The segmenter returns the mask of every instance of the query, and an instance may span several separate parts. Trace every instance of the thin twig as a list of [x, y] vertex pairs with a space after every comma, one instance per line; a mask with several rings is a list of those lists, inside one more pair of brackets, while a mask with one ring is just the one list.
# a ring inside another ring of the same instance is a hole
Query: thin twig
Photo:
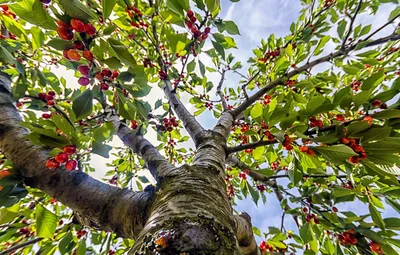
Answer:
[[399, 14], [395, 16], [386, 23], [372, 33], [367, 37], [361, 41], [363, 41], [363, 42], [367, 41], [372, 38], [372, 37], [383, 29], [387, 26], [392, 23], [398, 18], [400, 17], [400, 14]]
[[246, 99], [250, 98], [249, 97], [247, 93], [246, 88], [254, 79], [258, 77], [261, 72], [262, 71], [259, 71], [249, 79], [246, 83], [241, 86], [243, 87], [241, 87]]
[[222, 87], [225, 79], [225, 76], [226, 70], [224, 69], [221, 74], [221, 78], [219, 83], [217, 87], [216, 93], [220, 98], [222, 105], [223, 111], [229, 110], [228, 109], [227, 102], [222, 91]]
[[350, 23], [348, 32], [346, 34], [342, 43], [341, 49], [343, 50], [345, 48], [346, 44], [347, 41], [350, 35], [353, 30], [353, 25], [356, 18], [361, 8], [363, 2], [364, 1], [360, 0], [358, 5], [354, 14], [351, 18], [351, 22]]
[[30, 240], [26, 242], [16, 245], [5, 250], [1, 252], [0, 251], [0, 255], [5, 255], [13, 252], [21, 248], [23, 248], [36, 243], [44, 239], [42, 238], [37, 238]]
[[275, 139], [273, 140], [264, 140], [252, 143], [242, 144], [237, 146], [231, 147], [230, 146], [227, 150], [228, 155], [229, 154], [241, 151], [248, 149], [253, 149], [262, 146], [279, 143], [279, 141]]

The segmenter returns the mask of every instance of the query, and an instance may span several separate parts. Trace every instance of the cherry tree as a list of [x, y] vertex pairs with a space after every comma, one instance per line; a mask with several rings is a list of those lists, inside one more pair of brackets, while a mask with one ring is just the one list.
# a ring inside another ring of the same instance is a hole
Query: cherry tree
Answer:
[[[53, 0], [0, 0], [0, 62], [0, 165], [0, 254], [243, 254], [397, 254], [400, 246], [398, 234], [400, 219], [396, 217], [383, 218], [382, 211], [391, 208], [400, 213], [399, 191], [400, 113], [399, 107], [400, 75], [399, 63], [400, 9], [397, 0], [302, 0], [303, 9], [287, 36], [266, 35], [246, 64], [236, 61], [233, 53], [240, 29], [233, 21], [220, 18], [221, 4], [219, 0]], [[246, 199], [257, 204], [266, 203], [268, 193], [275, 195], [280, 202], [283, 218], [290, 217], [295, 223], [296, 229], [276, 228], [260, 229], [251, 224], [251, 215], [234, 211], [235, 202]], [[380, 27], [359, 23], [360, 15], [375, 15], [387, 5], [393, 8]], [[369, 209], [362, 214], [337, 209], [339, 203], [360, 203]], [[94, 154], [111, 160], [101, 170], [92, 166]], [[216, 123], [213, 128], [207, 130], [199, 120], [199, 114]], [[106, 178], [98, 181], [91, 172], [106, 171]], [[225, 81], [230, 74], [236, 75], [237, 84]], [[76, 76], [66, 79], [62, 76], [68, 71]], [[115, 137], [121, 141], [122, 146], [116, 146]]]

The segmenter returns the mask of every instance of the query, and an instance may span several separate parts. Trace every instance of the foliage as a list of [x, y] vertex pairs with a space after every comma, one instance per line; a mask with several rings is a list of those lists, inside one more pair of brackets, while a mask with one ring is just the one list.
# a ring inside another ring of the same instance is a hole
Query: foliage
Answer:
[[[240, 36], [240, 28], [232, 21], [219, 18], [221, 7], [220, 0], [180, 0], [152, 1], [107, 0], [1, 1], [0, 22], [6, 33], [0, 38], [0, 57], [4, 71], [13, 77], [12, 92], [25, 119], [23, 125], [32, 132], [27, 136], [34, 143], [49, 148], [48, 168], [55, 168], [66, 162], [70, 171], [94, 172], [90, 160], [93, 153], [106, 158], [113, 156], [106, 175], [110, 184], [141, 190], [150, 183], [143, 173], [145, 163], [129, 149], [116, 147], [111, 143], [115, 130], [104, 114], [103, 105], [112, 105], [120, 116], [136, 132], [157, 134], [158, 148], [175, 164], [190, 163], [195, 152], [182, 146], [190, 138], [184, 135], [182, 122], [175, 117], [168, 102], [163, 98], [150, 105], [146, 99], [164, 88], [166, 80], [171, 80], [175, 94], [188, 97], [195, 116], [210, 114], [218, 119], [224, 111], [233, 110], [257, 91], [268, 88], [265, 94], [244, 111], [243, 116], [234, 122], [228, 144], [239, 160], [248, 165], [248, 170], [233, 165], [226, 171], [227, 191], [234, 205], [235, 199], [250, 199], [257, 203], [267, 203], [265, 193], [278, 189], [284, 196], [280, 203], [286, 214], [299, 219], [303, 224], [295, 231], [271, 228], [262, 233], [254, 226], [254, 233], [263, 239], [260, 248], [265, 252], [276, 250], [294, 252], [305, 250], [303, 254], [397, 254], [400, 244], [396, 231], [400, 230], [400, 219], [396, 217], [384, 218], [381, 212], [389, 207], [400, 213], [400, 189], [398, 176], [400, 172], [400, 104], [397, 100], [400, 90], [399, 39], [370, 47], [375, 38], [370, 24], [353, 25], [353, 20], [361, 13], [376, 14], [379, 8], [393, 1], [377, 1], [328, 0], [320, 1], [302, 0], [304, 7], [298, 19], [290, 28], [291, 34], [280, 39], [271, 33], [253, 52], [254, 56], [248, 60], [249, 68], [243, 76], [242, 63], [236, 61], [231, 51], [237, 47], [234, 37]], [[8, 159], [1, 155], [4, 176], [0, 174], [0, 251], [37, 236], [44, 238], [39, 240], [41, 254], [87, 254], [123, 254], [133, 244], [132, 240], [117, 238], [114, 234], [81, 227], [72, 222], [72, 211], [41, 191], [25, 186]], [[220, 89], [218, 97], [213, 97], [218, 85], [206, 76], [234, 72], [242, 75], [239, 85]], [[334, 52], [351, 49], [351, 59], [344, 54], [320, 62], [329, 62], [329, 68], [316, 71], [310, 65], [314, 59], [329, 55], [328, 48], [334, 48]], [[338, 211], [335, 204], [356, 202], [366, 205], [369, 211], [362, 215], [347, 211]], [[286, 177], [289, 183], [285, 186], [271, 187], [265, 182]], [[76, 81], [63, 79], [58, 73], [64, 69], [74, 72]], [[390, 24], [398, 22], [400, 10], [397, 6], [387, 18]], [[261, 175], [264, 179], [250, 179], [250, 170]], [[205, 66], [204, 56], [210, 58], [215, 66]], [[26, 246], [23, 254], [33, 254], [33, 246]], [[76, 152], [67, 151], [72, 146], [76, 146]], [[392, 35], [399, 35], [398, 25]], [[279, 84], [269, 86], [279, 77]]]

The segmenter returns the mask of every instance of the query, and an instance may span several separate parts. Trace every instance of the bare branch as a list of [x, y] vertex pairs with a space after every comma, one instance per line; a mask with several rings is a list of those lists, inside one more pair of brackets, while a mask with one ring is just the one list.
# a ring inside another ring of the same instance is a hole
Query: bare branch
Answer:
[[[338, 57], [347, 55], [351, 51], [352, 51], [361, 43], [366, 41], [360, 41], [360, 42], [343, 50], [339, 50], [328, 55], [317, 59], [308, 63], [289, 72], [285, 75], [273, 81], [258, 91], [252, 96], [236, 108], [232, 113], [236, 119], [241, 113], [255, 102], [261, 97], [269, 91], [282, 84], [288, 79], [313, 67], [320, 64], [331, 60]], [[388, 36], [384, 37], [368, 42], [364, 47], [368, 47], [375, 46], [391, 41], [395, 41], [400, 39], [400, 35], [393, 34]]]
[[141, 135], [140, 130], [135, 131], [130, 128], [122, 121], [120, 119], [118, 115], [114, 113], [114, 109], [103, 101], [102, 104], [106, 115], [106, 119], [112, 122], [117, 135], [123, 142], [123, 143], [144, 160], [150, 172], [155, 179], [163, 175], [168, 171], [174, 168], [168, 161], [165, 157], [163, 157], [155, 147], [145, 138]]
[[346, 43], [350, 35], [353, 30], [353, 25], [356, 18], [361, 8], [363, 2], [364, 1], [360, 0], [358, 5], [354, 14], [351, 18], [351, 20], [348, 31], [347, 32], [342, 43], [341, 50], [345, 49]]
[[228, 108], [226, 100], [222, 91], [222, 87], [225, 79], [225, 76], [226, 70], [224, 69], [221, 74], [221, 78], [219, 83], [217, 87], [216, 93], [220, 98], [222, 105], [224, 111], [228, 110]]
[[24, 248], [33, 244], [40, 242], [44, 238], [35, 238], [33, 239], [32, 239], [23, 243], [18, 244], [5, 250], [1, 252], [0, 251], [0, 255], [4, 255], [9, 254], [13, 252], [18, 250], [19, 249]]
[[19, 124], [22, 120], [17, 110], [14, 106], [12, 96], [10, 92], [11, 81], [8, 75], [0, 72], [0, 150], [5, 154], [8, 159], [12, 161], [15, 167], [22, 176], [27, 185], [40, 189], [47, 194], [55, 198], [62, 203], [94, 222], [103, 229], [113, 231], [120, 236], [135, 238], [143, 227], [147, 219], [147, 213], [153, 199], [153, 191], [135, 192], [108, 185], [91, 177], [80, 171], [67, 171], [63, 166], [56, 169], [50, 169], [46, 167], [46, 162], [49, 158], [49, 151], [33, 144], [26, 136], [30, 132]]
[[400, 14], [399, 14], [395, 16], [387, 22], [372, 33], [369, 36], [362, 40], [363, 41], [367, 41], [369, 40], [375, 35], [382, 30], [387, 26], [390, 24], [391, 24], [397, 19], [400, 17]]

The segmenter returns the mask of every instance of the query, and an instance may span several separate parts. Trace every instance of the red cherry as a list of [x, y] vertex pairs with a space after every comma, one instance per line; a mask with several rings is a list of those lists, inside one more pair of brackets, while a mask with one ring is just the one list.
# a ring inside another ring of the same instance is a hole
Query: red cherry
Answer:
[[57, 95], [56, 94], [54, 91], [50, 91], [46, 94], [53, 96]]
[[79, 19], [71, 19], [70, 23], [73, 29], [78, 32], [85, 32], [85, 24]]
[[374, 107], [380, 107], [382, 105], [382, 101], [380, 100], [376, 100], [372, 101], [371, 105]]
[[74, 49], [72, 49], [68, 50], [68, 53], [67, 53], [70, 60], [78, 61], [82, 58], [81, 57], [79, 53], [78, 50]]
[[308, 149], [307, 154], [313, 157], [314, 155], [315, 157], [315, 153], [316, 154], [314, 150], [310, 149]]
[[350, 157], [349, 161], [354, 164], [358, 164], [360, 161], [359, 157], [357, 156], [354, 156]]
[[308, 152], [309, 148], [308, 150], [308, 147], [303, 145], [303, 146], [300, 147], [300, 151], [303, 152]]
[[195, 16], [191, 16], [193, 17], [190, 17], [190, 21], [193, 23], [194, 23], [198, 20], [197, 19]]
[[65, 168], [70, 171], [75, 170], [77, 165], [77, 161], [75, 160], [70, 160], [66, 163]]
[[100, 80], [98, 81], [103, 81], [104, 79], [104, 75], [100, 72], [99, 72], [95, 74], [96, 79]]
[[109, 85], [106, 83], [101, 83], [100, 85], [100, 89], [104, 91], [108, 90], [109, 89]]
[[201, 37], [204, 41], [205, 40], [208, 38], [208, 35], [204, 33], [203, 33]]
[[55, 105], [55, 102], [52, 100], [47, 100], [47, 105], [51, 106]]
[[101, 73], [105, 76], [107, 77], [111, 77], [112, 75], [112, 71], [110, 69], [106, 68], [104, 68]]
[[16, 105], [17, 109], [18, 108], [22, 107], [23, 103], [19, 102], [17, 102]]
[[42, 116], [43, 119], [47, 119], [51, 118], [51, 114], [45, 113], [43, 113]]
[[92, 52], [88, 51], [90, 50], [84, 49], [82, 53], [84, 57], [85, 58], [90, 61], [92, 61], [94, 58]]
[[336, 115], [336, 120], [340, 121], [344, 121], [345, 120], [345, 116], [341, 114], [337, 114], [339, 115]]
[[52, 158], [46, 161], [46, 167], [49, 169], [54, 169], [60, 166], [60, 163], [58, 162], [53, 158]]
[[90, 36], [92, 36], [96, 34], [96, 28], [91, 24], [87, 24], [83, 25], [85, 26], [85, 32]]
[[206, 27], [204, 31], [204, 33], [208, 34], [209, 32], [210, 34], [211, 28], [210, 27]]
[[78, 70], [81, 74], [86, 76], [89, 75], [90, 70], [89, 66], [84, 65], [80, 65], [79, 67], [78, 65]]
[[56, 30], [61, 39], [66, 40], [72, 40], [74, 36], [73, 32], [71, 31], [73, 30], [70, 30], [64, 27], [58, 27], [57, 30]]
[[78, 83], [83, 86], [87, 86], [90, 82], [89, 78], [88, 78], [84, 76], [82, 78], [81, 76], [78, 80]]
[[46, 93], [40, 92], [39, 94], [38, 92], [38, 97], [43, 100], [46, 100], [46, 95], [47, 97]]
[[338, 209], [336, 207], [332, 207], [332, 211], [336, 213], [337, 211], [338, 213]]
[[61, 153], [59, 153], [55, 158], [56, 161], [60, 163], [64, 163], [68, 161], [69, 157], [67, 156], [69, 155], [63, 152]]
[[84, 46], [85, 47], [83, 43], [81, 41], [77, 40], [75, 41], [74, 42], [74, 48], [80, 50], [84, 50]]
[[194, 16], [194, 12], [192, 10], [188, 10], [187, 13], [187, 15], [189, 18]]
[[111, 78], [115, 79], [116, 78], [119, 76], [119, 72], [116, 70], [115, 69], [112, 73], [112, 74]]
[[77, 149], [76, 150], [76, 146], [74, 145], [68, 145], [66, 146], [65, 146], [63, 150], [64, 152], [65, 153], [69, 155], [75, 154]]

